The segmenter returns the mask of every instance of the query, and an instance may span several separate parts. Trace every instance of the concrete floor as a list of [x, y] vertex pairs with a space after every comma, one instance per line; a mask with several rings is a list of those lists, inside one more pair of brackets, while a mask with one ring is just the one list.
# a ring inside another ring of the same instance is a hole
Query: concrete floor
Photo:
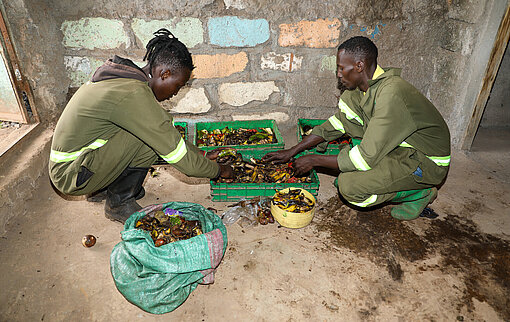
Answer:
[[[217, 271], [214, 284], [197, 288], [182, 306], [170, 313], [159, 316], [147, 313], [126, 301], [115, 287], [110, 271], [110, 251], [120, 240], [122, 225], [108, 220], [103, 216], [103, 204], [90, 203], [84, 200], [64, 200], [51, 189], [47, 177], [43, 178], [36, 198], [26, 201], [25, 206], [7, 225], [8, 232], [0, 241], [0, 321], [160, 321], [164, 320], [207, 321], [316, 321], [379, 321], [437, 320], [510, 321], [509, 297], [510, 249], [510, 183], [506, 172], [494, 167], [500, 166], [493, 154], [484, 159], [483, 152], [466, 153], [454, 151], [449, 177], [432, 206], [441, 216], [436, 220], [420, 219], [410, 222], [397, 222], [389, 216], [387, 207], [368, 212], [357, 212], [339, 202], [330, 176], [320, 174], [321, 183], [318, 200], [319, 211], [309, 226], [296, 230], [280, 228], [276, 225], [243, 227], [236, 224], [227, 227], [229, 243], [225, 256]], [[143, 205], [172, 201], [191, 201], [223, 211], [229, 203], [218, 203], [210, 201], [208, 181], [184, 177], [171, 168], [160, 168], [160, 176], [148, 178], [145, 187], [148, 195], [139, 202]], [[84, 248], [80, 241], [84, 234], [94, 234], [98, 241], [93, 248]], [[507, 152], [500, 152], [499, 156], [509, 157]]]

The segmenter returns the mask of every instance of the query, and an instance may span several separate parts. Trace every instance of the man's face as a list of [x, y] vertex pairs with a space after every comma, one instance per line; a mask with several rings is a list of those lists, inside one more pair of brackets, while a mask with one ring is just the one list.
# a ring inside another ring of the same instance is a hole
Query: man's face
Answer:
[[357, 88], [360, 83], [361, 79], [361, 75], [356, 66], [356, 62], [354, 58], [351, 54], [347, 53], [343, 49], [338, 51], [337, 56], [337, 76], [342, 85], [349, 90], [353, 90]]
[[172, 97], [177, 94], [180, 89], [185, 86], [189, 79], [191, 74], [190, 70], [186, 68], [182, 68], [176, 71], [172, 72], [159, 66], [155, 68], [153, 76], [153, 80], [151, 86], [153, 92], [156, 98], [159, 102], [164, 101]]

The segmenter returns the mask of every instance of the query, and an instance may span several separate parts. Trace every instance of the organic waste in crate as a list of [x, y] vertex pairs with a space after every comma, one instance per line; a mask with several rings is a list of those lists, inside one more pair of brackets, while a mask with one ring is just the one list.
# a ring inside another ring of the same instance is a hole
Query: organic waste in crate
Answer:
[[301, 189], [289, 189], [289, 191], [287, 192], [278, 191], [272, 199], [272, 203], [277, 206], [281, 209], [289, 212], [293, 212], [304, 213], [310, 211], [314, 206], [314, 201], [305, 196]]
[[151, 237], [153, 240], [156, 247], [173, 242], [181, 240], [185, 240], [202, 234], [201, 223], [197, 220], [187, 220], [180, 216], [181, 212], [168, 208], [163, 211], [159, 211], [146, 215], [136, 222], [135, 228], [142, 229], [150, 232]]
[[253, 145], [277, 143], [277, 139], [270, 127], [266, 128], [248, 129], [243, 128], [235, 129], [227, 127], [221, 129], [216, 129], [209, 131], [205, 129], [197, 131], [197, 147], [212, 146], [239, 145]]
[[250, 158], [249, 161], [244, 160], [242, 155], [233, 149], [225, 149], [220, 152], [216, 161], [221, 164], [226, 164], [232, 166], [235, 178], [231, 179], [220, 178], [215, 181], [221, 183], [308, 183], [313, 182], [309, 176], [296, 177], [295, 172], [292, 166], [292, 162], [278, 164], [274, 164], [270, 162], [265, 162], [260, 159]]

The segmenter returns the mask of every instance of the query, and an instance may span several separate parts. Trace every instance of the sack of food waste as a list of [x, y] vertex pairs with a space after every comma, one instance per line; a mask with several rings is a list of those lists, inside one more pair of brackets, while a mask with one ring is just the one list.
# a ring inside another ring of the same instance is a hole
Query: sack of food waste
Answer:
[[224, 255], [227, 244], [227, 233], [224, 225], [219, 217], [199, 204], [184, 202], [170, 202], [163, 204], [148, 206], [130, 216], [125, 224], [124, 229], [121, 233], [122, 241], [115, 246], [110, 257], [111, 272], [118, 290], [128, 301], [148, 312], [156, 314], [161, 314], [173, 311], [183, 303], [194, 289], [200, 284], [209, 284], [214, 282], [214, 273]]

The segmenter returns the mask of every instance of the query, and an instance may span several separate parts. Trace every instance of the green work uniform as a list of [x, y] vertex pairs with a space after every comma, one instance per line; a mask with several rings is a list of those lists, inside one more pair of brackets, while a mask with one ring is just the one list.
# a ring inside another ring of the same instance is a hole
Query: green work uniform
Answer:
[[[179, 132], [173, 125], [173, 117], [160, 106], [147, 82], [137, 79], [108, 77], [102, 81], [89, 82], [81, 87], [70, 100], [57, 123], [52, 142], [49, 169], [51, 180], [56, 188], [65, 194], [74, 195], [88, 194], [108, 186], [128, 167], [149, 168], [159, 155], [167, 162], [188, 176], [214, 178], [220, 173], [217, 163], [204, 157], [202, 152], [193, 145], [183, 140]], [[84, 168], [93, 174], [81, 183], [79, 174]]]
[[345, 91], [340, 97], [338, 112], [321, 125], [314, 128], [312, 133], [330, 141], [346, 134], [355, 139], [361, 139], [361, 143], [353, 146], [343, 146], [338, 155], [338, 165], [341, 172], [338, 178], [339, 191], [348, 202], [361, 207], [373, 206], [393, 199], [398, 191], [430, 188], [439, 184], [446, 178], [450, 162], [450, 134], [446, 123], [434, 105], [413, 86], [400, 77], [400, 69], [391, 68], [382, 70], [378, 65], [373, 79], [368, 81], [369, 87], [366, 94], [358, 89]]

